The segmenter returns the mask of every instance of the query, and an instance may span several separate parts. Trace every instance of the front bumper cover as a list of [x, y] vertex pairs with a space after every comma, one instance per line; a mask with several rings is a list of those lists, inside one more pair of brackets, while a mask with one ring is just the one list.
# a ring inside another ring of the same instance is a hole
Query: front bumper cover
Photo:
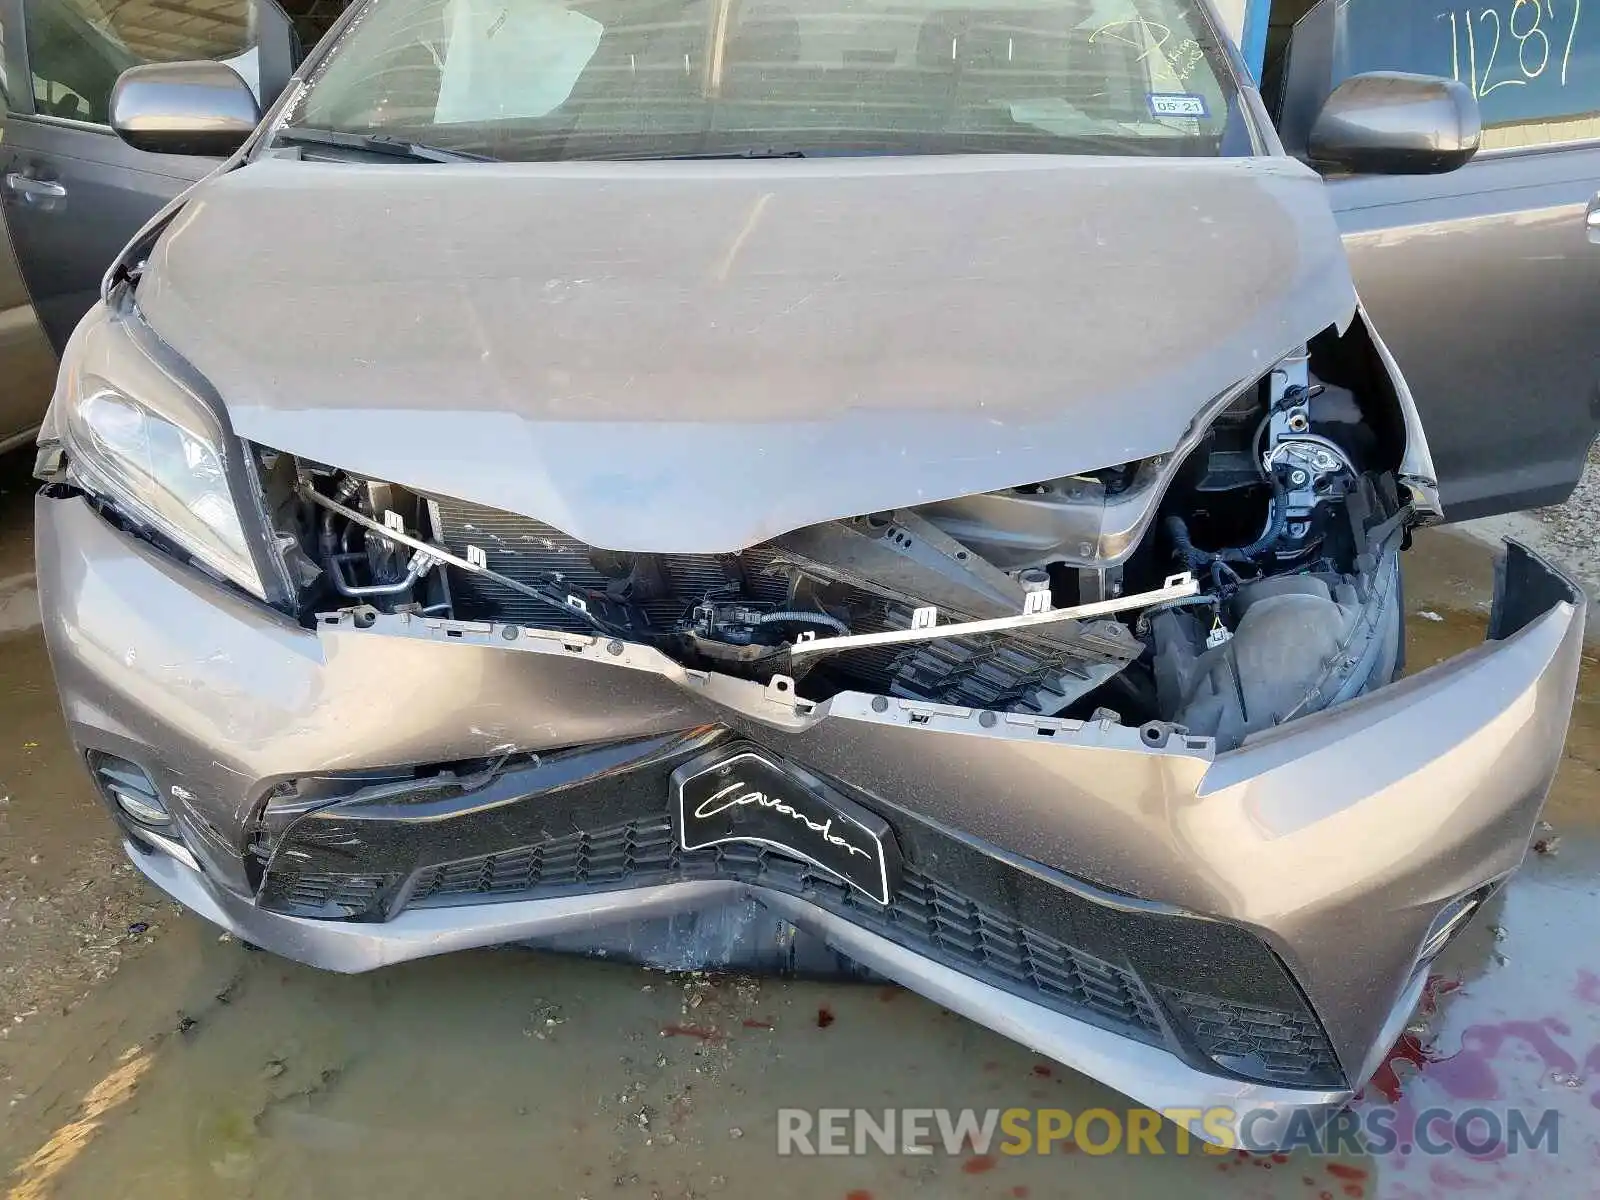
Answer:
[[[1286, 725], [1221, 756], [1207, 739], [1147, 735], [1119, 725], [1018, 717], [845, 694], [813, 707], [771, 687], [685, 669], [644, 646], [481, 624], [342, 615], [309, 632], [195, 575], [109, 527], [79, 499], [40, 497], [36, 535], [46, 631], [70, 727], [79, 747], [134, 758], [172, 800], [192, 866], [169, 854], [138, 852], [134, 860], [174, 897], [254, 943], [320, 966], [353, 971], [448, 950], [578, 932], [752, 900], [882, 974], [1153, 1105], [1324, 1110], [1349, 1098], [1417, 999], [1420, 946], [1443, 908], [1503, 877], [1519, 862], [1561, 753], [1581, 655], [1584, 602], [1576, 587], [1519, 546], [1507, 548], [1488, 643], [1343, 707]], [[776, 856], [704, 862], [672, 852], [652, 858], [652, 811], [667, 798], [641, 781], [737, 738], [849, 792], [895, 826], [934, 933], [911, 935], [912, 919], [855, 906]], [[1295, 1007], [1333, 1055], [1304, 1077], [1316, 1086], [1283, 1086], [1198, 1045], [1195, 1031]], [[393, 798], [394, 769], [494, 756], [510, 746], [543, 759], [468, 795]], [[264, 874], [241, 853], [261, 813], [290, 783], [329, 801], [291, 822]], [[577, 868], [545, 874], [558, 837], [584, 839]], [[325, 877], [362, 880], [365, 905], [337, 896]], [[996, 938], [1027, 967], [1007, 967]], [[452, 868], [474, 887], [440, 883]], [[1045, 942], [1030, 917], [1048, 911]]]

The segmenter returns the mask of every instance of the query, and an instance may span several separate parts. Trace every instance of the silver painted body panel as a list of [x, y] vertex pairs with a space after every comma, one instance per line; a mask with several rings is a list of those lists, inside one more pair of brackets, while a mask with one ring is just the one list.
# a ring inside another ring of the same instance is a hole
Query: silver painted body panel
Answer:
[[[1247, 927], [1269, 943], [1298, 979], [1348, 1072], [1359, 1071], [1413, 988], [1413, 964], [1433, 917], [1446, 901], [1510, 872], [1520, 860], [1561, 753], [1581, 656], [1583, 611], [1561, 600], [1514, 634], [1339, 707], [1289, 723], [1219, 756], [1209, 740], [1174, 737], [1155, 749], [1120, 724], [1006, 717], [985, 727], [975, 710], [890, 702], [880, 713], [858, 692], [808, 708], [757, 683], [687, 670], [645, 646], [620, 647], [570, 634], [505, 636], [501, 628], [386, 616], [364, 631], [347, 618], [310, 632], [177, 565], [105, 524], [81, 499], [38, 500], [39, 577], [47, 637], [73, 736], [157, 756], [156, 782], [200, 796], [213, 831], [184, 829], [215, 887], [238, 893], [243, 935], [293, 955], [299, 943], [275, 938], [277, 924], [249, 906], [235, 847], [262, 791], [288, 775], [480, 757], [508, 744], [539, 750], [718, 725], [899, 806], [1092, 884]], [[482, 943], [502, 940], [500, 906], [457, 909], [455, 921], [480, 925]], [[353, 970], [379, 961], [386, 950], [368, 946], [342, 961]], [[381, 926], [337, 936], [385, 938]]]
[[1208, 400], [1254, 378], [1317, 331], [1351, 320], [1357, 300], [1319, 177], [1289, 158], [1172, 160], [998, 156], [748, 161], [399, 166], [260, 161], [202, 183], [153, 251], [137, 295], [146, 320], [218, 390], [240, 435], [346, 469], [543, 519], [582, 541], [616, 551], [729, 552], [820, 521], [985, 491], [1170, 452]]
[[1485, 152], [1457, 172], [1438, 176], [1342, 178], [1325, 184], [1364, 305], [1401, 365], [1429, 434], [1447, 520], [1457, 520], [1564, 501], [1582, 471], [1600, 415], [1600, 378], [1592, 333], [1600, 324], [1600, 244], [1586, 234], [1586, 212], [1600, 205], [1600, 146], [1592, 143]]

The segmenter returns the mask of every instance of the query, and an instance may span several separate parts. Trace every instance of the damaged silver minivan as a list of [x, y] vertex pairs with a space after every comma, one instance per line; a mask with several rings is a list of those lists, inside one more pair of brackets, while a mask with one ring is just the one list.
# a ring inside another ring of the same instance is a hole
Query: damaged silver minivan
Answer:
[[[1231, 1134], [1268, 1146], [1296, 1115], [1333, 1112], [1365, 1082], [1416, 1004], [1432, 958], [1521, 859], [1561, 751], [1580, 658], [1584, 604], [1574, 585], [1517, 545], [1506, 548], [1487, 644], [1403, 679], [1401, 557], [1412, 529], [1440, 515], [1428, 445], [1404, 381], [1357, 299], [1318, 173], [1284, 153], [1234, 52], [1198, 0], [1004, 0], [954, 8], [928, 0], [367, 0], [352, 7], [263, 120], [238, 75], [214, 62], [135, 67], [118, 82], [110, 119], [135, 147], [233, 157], [149, 224], [108, 273], [102, 302], [73, 334], [40, 442], [37, 547], [47, 635], [72, 733], [136, 864], [172, 897], [252, 943], [336, 971], [513, 941], [652, 964], [885, 976], [1156, 1107], [1277, 1112]], [[1438, 173], [1466, 162], [1479, 138], [1471, 91], [1454, 81], [1386, 73], [1347, 79], [1320, 110], [1308, 155], [1321, 171]]]

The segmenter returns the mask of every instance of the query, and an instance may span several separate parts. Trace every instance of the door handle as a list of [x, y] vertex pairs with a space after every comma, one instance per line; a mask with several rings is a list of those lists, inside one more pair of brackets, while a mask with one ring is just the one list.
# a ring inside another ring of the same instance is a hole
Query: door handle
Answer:
[[47, 210], [56, 208], [56, 202], [65, 199], [68, 191], [63, 184], [57, 181], [38, 179], [15, 171], [5, 174], [4, 183], [6, 191], [18, 197], [22, 203]]

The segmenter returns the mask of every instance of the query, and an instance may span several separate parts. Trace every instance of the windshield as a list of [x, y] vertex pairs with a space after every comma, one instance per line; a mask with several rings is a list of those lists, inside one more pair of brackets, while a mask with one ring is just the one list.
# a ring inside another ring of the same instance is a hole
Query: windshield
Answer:
[[290, 125], [399, 138], [508, 159], [543, 160], [667, 157], [1000, 152], [1218, 155], [1236, 94], [1226, 58], [1196, 0], [1000, 0], [988, 7], [960, 7], [936, 0], [373, 0], [332, 49], [288, 119]]

